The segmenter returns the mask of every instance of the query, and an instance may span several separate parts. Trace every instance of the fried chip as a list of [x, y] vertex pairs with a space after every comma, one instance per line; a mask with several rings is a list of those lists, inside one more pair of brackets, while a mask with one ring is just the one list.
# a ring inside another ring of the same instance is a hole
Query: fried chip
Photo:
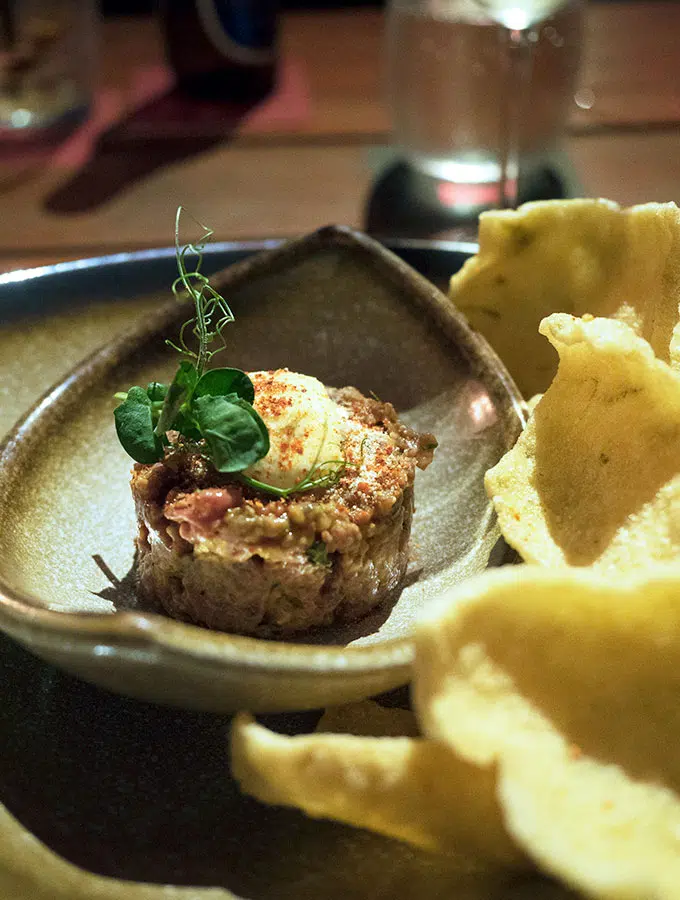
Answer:
[[331, 734], [320, 734], [285, 737], [269, 731], [242, 714], [235, 721], [232, 731], [232, 771], [244, 791], [267, 803], [295, 807], [316, 818], [328, 818], [393, 837], [429, 851], [466, 855], [491, 864], [521, 865], [523, 858], [507, 836], [495, 794], [494, 774], [469, 765], [436, 742], [407, 738], [376, 738]]
[[541, 867], [591, 897], [622, 900], [639, 900], [652, 897], [656, 900], [677, 900], [680, 896], [680, 804], [676, 793], [652, 783], [635, 780], [618, 766], [608, 765], [586, 758], [575, 758], [562, 748], [562, 752], [537, 752], [529, 765], [525, 753], [508, 753], [502, 762], [499, 791], [510, 830]]
[[680, 566], [659, 566], [646, 577], [604, 577], [589, 570], [565, 569], [550, 571], [530, 565], [493, 570], [463, 585], [427, 612], [418, 629], [414, 694], [422, 730], [474, 764], [498, 769], [499, 794], [511, 833], [540, 866], [593, 897], [668, 900], [680, 896], [680, 759], [677, 749], [680, 715]]
[[528, 203], [516, 210], [486, 212], [480, 216], [479, 251], [451, 280], [450, 296], [475, 329], [479, 330], [497, 351], [525, 397], [545, 390], [553, 377], [557, 361], [550, 347], [539, 339], [537, 331], [540, 320], [554, 312], [612, 317], [622, 320], [649, 341], [659, 359], [680, 363], [680, 335], [674, 335], [680, 299], [680, 210], [672, 203], [652, 203], [624, 209], [606, 200], [569, 200]]
[[549, 565], [595, 566], [602, 569], [629, 570], [680, 558], [680, 374], [655, 357], [649, 345], [622, 322], [605, 319], [577, 319], [565, 314], [554, 314], [543, 321], [540, 329], [559, 353], [560, 365], [553, 383], [534, 408], [529, 424], [515, 446], [486, 474], [486, 489], [493, 501], [504, 537], [527, 562]]
[[381, 737], [394, 736], [418, 737], [419, 729], [415, 716], [411, 710], [394, 707], [385, 707], [372, 700], [365, 700], [326, 709], [317, 726], [316, 732], [344, 733], [352, 735]]
[[[243, 714], [235, 721], [232, 742], [232, 768], [243, 789], [269, 804], [295, 806], [313, 817], [327, 817], [403, 840], [427, 850], [473, 856], [488, 866], [527, 865], [527, 859], [593, 898], [676, 900], [680, 897], [680, 755], [675, 751], [680, 718], [680, 565], [658, 565], [644, 577], [604, 576], [590, 569], [511, 566], [487, 572], [456, 587], [425, 613], [417, 629], [414, 691], [417, 715], [426, 739], [350, 737], [332, 733], [289, 738], [271, 733]], [[527, 856], [518, 855], [506, 833]]]

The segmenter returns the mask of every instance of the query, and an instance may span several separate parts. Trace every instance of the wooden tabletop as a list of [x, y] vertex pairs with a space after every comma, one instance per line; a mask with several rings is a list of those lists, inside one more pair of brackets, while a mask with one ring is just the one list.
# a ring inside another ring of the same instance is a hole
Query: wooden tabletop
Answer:
[[[168, 116], [161, 100], [170, 83], [158, 29], [154, 19], [117, 19], [102, 23], [100, 79], [93, 122], [62, 146], [46, 151], [4, 154], [0, 146], [0, 270], [123, 250], [169, 244], [175, 208], [181, 202], [214, 228], [218, 239], [295, 235], [332, 222], [363, 226], [366, 199], [390, 138], [390, 122], [383, 96], [383, 16], [378, 10], [287, 13], [282, 22], [282, 79], [276, 95], [244, 116], [235, 114], [227, 125], [224, 119]], [[625, 204], [655, 200], [680, 202], [680, 82], [677, 63], [677, 36], [680, 32], [680, 4], [671, 1], [593, 4], [587, 10], [580, 92], [593, 103], [588, 109], [573, 107], [565, 149], [585, 196], [605, 196]]]

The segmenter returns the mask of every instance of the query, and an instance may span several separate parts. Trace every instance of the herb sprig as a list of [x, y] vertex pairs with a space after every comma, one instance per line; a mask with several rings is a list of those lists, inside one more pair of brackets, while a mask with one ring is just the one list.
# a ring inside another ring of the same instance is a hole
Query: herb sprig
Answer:
[[[182, 289], [194, 300], [196, 315], [184, 323], [180, 331], [178, 345], [167, 339], [167, 344], [190, 359], [195, 360], [195, 367], [200, 377], [204, 373], [206, 365], [215, 354], [226, 348], [226, 342], [222, 333], [225, 326], [235, 320], [234, 315], [223, 297], [211, 286], [208, 278], [200, 270], [203, 259], [205, 245], [214, 234], [212, 230], [196, 222], [203, 230], [203, 235], [199, 242], [186, 244], [183, 248], [180, 242], [180, 218], [184, 209], [181, 205], [177, 210], [175, 224], [175, 252], [179, 274], [171, 286], [176, 299], [181, 299]], [[189, 325], [193, 325], [192, 331], [198, 342], [198, 352], [194, 352], [187, 346], [184, 335]], [[196, 255], [196, 261], [192, 269], [188, 269], [186, 262], [188, 255]], [[218, 339], [221, 345], [211, 351], [210, 343]]]
[[[204, 226], [202, 240], [180, 247], [180, 219], [184, 208], [178, 207], [175, 226], [175, 247], [179, 274], [172, 287], [174, 295], [179, 298], [183, 290], [193, 300], [195, 313], [181, 326], [178, 343], [166, 342], [184, 356], [170, 385], [152, 381], [145, 389], [137, 386], [130, 388], [125, 395], [118, 395], [122, 402], [114, 411], [117, 434], [124, 449], [136, 461], [149, 464], [161, 459], [169, 443], [168, 432], [176, 431], [186, 439], [199, 445], [218, 471], [225, 473], [240, 472], [266, 455], [270, 447], [267, 428], [253, 406], [254, 386], [246, 373], [236, 368], [218, 368], [206, 371], [206, 366], [213, 356], [226, 346], [222, 333], [225, 326], [235, 318], [224, 298], [211, 286], [207, 277], [200, 272], [205, 243], [213, 233]], [[192, 351], [185, 338], [189, 329], [198, 342], [198, 351]], [[196, 261], [192, 270], [187, 265], [188, 255], [196, 255]], [[210, 347], [215, 340], [220, 344], [215, 350]]]
[[[235, 319], [229, 305], [200, 270], [206, 243], [214, 232], [199, 223], [203, 233], [200, 241], [180, 246], [180, 220], [184, 209], [180, 206], [177, 211], [175, 225], [175, 249], [179, 275], [172, 284], [173, 294], [183, 301], [187, 295], [194, 303], [194, 315], [182, 324], [177, 341], [165, 341], [183, 357], [170, 384], [152, 381], [144, 388], [135, 385], [126, 392], [115, 394], [120, 403], [114, 411], [117, 435], [125, 451], [137, 462], [151, 464], [162, 459], [171, 441], [168, 433], [175, 432], [211, 461], [217, 471], [231, 474], [241, 482], [259, 491], [283, 498], [294, 493], [327, 488], [338, 482], [349, 464], [342, 460], [315, 461], [309, 472], [290, 488], [280, 488], [246, 476], [242, 472], [269, 453], [270, 441], [267, 427], [253, 406], [255, 394], [252, 382], [247, 373], [235, 368], [206, 369], [213, 357], [227, 347], [222, 330]], [[192, 350], [188, 343], [189, 333], [197, 341], [197, 350]], [[189, 257], [196, 257], [192, 266], [188, 262]]]
[[237, 476], [239, 481], [256, 489], [281, 498], [286, 498], [295, 493], [328, 488], [338, 483], [348, 468], [355, 467], [344, 460], [331, 460], [315, 464], [310, 468], [309, 472], [290, 488], [281, 488], [266, 484], [241, 473]]

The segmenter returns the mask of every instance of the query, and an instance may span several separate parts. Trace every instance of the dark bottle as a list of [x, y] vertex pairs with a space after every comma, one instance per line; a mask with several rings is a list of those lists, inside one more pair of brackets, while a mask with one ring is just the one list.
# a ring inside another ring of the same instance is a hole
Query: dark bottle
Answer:
[[262, 98], [272, 89], [276, 76], [277, 0], [160, 0], [160, 12], [168, 59], [177, 77], [180, 87], [199, 97], [235, 102], [251, 102]]

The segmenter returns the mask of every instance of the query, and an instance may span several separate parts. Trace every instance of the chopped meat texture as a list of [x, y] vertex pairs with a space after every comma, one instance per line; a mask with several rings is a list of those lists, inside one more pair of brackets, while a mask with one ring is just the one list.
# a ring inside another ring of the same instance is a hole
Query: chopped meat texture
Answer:
[[284, 637], [320, 626], [356, 620], [392, 596], [401, 585], [408, 562], [408, 546], [413, 510], [413, 486], [416, 467], [425, 468], [431, 461], [437, 440], [430, 434], [420, 434], [399, 421], [392, 404], [364, 397], [357, 389], [327, 389], [342, 421], [344, 466], [336, 482], [326, 488], [292, 493], [284, 499], [259, 492], [231, 475], [216, 473], [195, 445], [174, 445], [160, 464], [135, 464], [131, 483], [139, 520], [138, 571], [141, 589], [164, 608], [169, 615], [217, 629], [266, 637]]

